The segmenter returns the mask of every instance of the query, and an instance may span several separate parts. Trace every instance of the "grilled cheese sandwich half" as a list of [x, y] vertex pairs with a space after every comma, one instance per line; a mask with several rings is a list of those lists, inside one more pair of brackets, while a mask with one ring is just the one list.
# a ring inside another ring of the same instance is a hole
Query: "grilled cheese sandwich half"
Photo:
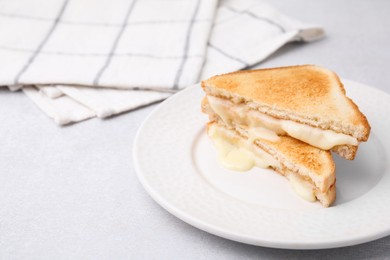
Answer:
[[336, 196], [335, 189], [335, 168], [333, 160], [329, 151], [325, 151], [314, 147], [293, 138], [286, 136], [281, 136], [276, 139], [269, 140], [266, 134], [264, 139], [258, 135], [254, 138], [247, 130], [239, 127], [231, 128], [221, 121], [213, 121], [208, 124], [207, 131], [214, 144], [217, 149], [221, 164], [229, 169], [243, 171], [248, 170], [255, 166], [263, 168], [271, 168], [288, 179], [294, 191], [305, 200], [313, 202], [319, 200], [324, 207], [330, 206], [334, 201]]
[[202, 102], [223, 120], [226, 125], [232, 126], [232, 123], [240, 125], [244, 128], [265, 128], [274, 136], [287, 135], [321, 149], [334, 151], [341, 156], [350, 160], [354, 159], [359, 143], [367, 140], [370, 132], [370, 126], [366, 118], [359, 110], [355, 103], [345, 95], [345, 90], [338, 76], [327, 69], [312, 65], [295, 66], [247, 71], [242, 71], [216, 76], [202, 82], [202, 87], [207, 95], [207, 100]]

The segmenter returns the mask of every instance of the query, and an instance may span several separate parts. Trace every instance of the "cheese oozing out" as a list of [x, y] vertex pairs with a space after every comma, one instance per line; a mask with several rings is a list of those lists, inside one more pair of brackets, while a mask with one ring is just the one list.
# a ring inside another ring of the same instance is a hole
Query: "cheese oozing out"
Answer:
[[313, 189], [312, 185], [307, 182], [306, 182], [299, 177], [293, 174], [290, 174], [287, 176], [288, 180], [289, 178], [290, 184], [293, 189], [299, 196], [308, 201], [312, 202], [316, 201], [316, 197], [314, 191], [314, 187]]
[[[260, 149], [261, 148], [255, 150], [252, 146], [256, 145], [249, 139], [245, 140], [236, 138], [229, 137], [218, 127], [214, 125], [210, 125], [208, 133], [216, 148], [218, 153], [218, 158], [221, 165], [228, 169], [236, 171], [246, 171], [255, 166], [262, 168], [275, 167], [280, 167], [280, 163], [268, 153]], [[291, 173], [287, 175], [287, 177], [293, 190], [301, 197], [306, 200], [312, 202], [316, 201], [313, 185], [309, 183], [292, 173]]]
[[225, 167], [232, 170], [239, 171], [246, 171], [250, 169], [255, 166], [262, 168], [275, 167], [279, 165], [278, 161], [269, 154], [259, 149], [255, 153], [252, 148], [252, 144], [250, 140], [244, 140], [229, 138], [219, 130], [216, 126], [212, 125], [209, 129], [209, 135], [213, 142], [218, 152], [218, 157], [221, 164]]
[[[337, 145], [358, 145], [358, 140], [351, 136], [329, 130], [325, 130], [288, 120], [279, 119], [266, 115], [243, 104], [235, 104], [228, 100], [212, 96], [207, 96], [211, 108], [227, 125], [231, 125], [234, 122], [241, 125], [249, 127], [250, 129], [261, 128], [269, 129], [266, 140], [277, 141], [277, 135], [289, 134], [288, 135], [311, 145], [327, 151]], [[257, 130], [251, 130], [255, 132]]]

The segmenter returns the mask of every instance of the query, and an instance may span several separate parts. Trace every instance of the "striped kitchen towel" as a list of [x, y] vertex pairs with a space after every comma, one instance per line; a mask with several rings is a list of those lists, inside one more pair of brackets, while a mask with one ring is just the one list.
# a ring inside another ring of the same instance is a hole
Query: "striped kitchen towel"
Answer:
[[12, 90], [23, 89], [24, 93], [58, 124], [62, 125], [87, 119], [93, 117], [106, 117], [127, 111], [156, 102], [187, 86], [192, 85], [211, 75], [233, 71], [249, 67], [263, 60], [287, 42], [302, 41], [309, 42], [323, 37], [324, 31], [319, 27], [305, 24], [284, 15], [264, 2], [256, 0], [111, 0], [46, 0], [22, 1], [2, 0], [0, 6], [0, 86], [7, 86]]

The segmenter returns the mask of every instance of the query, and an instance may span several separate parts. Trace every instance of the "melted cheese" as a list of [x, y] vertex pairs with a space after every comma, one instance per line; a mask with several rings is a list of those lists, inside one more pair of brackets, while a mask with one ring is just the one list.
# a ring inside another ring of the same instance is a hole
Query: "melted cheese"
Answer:
[[[208, 96], [209, 103], [212, 109], [227, 125], [231, 125], [233, 120], [235, 123], [246, 126], [250, 128], [265, 129], [270, 130], [265, 135], [263, 130], [258, 137], [273, 141], [277, 141], [275, 136], [288, 133], [287, 134], [297, 139], [316, 147], [326, 150], [328, 150], [338, 145], [358, 145], [358, 140], [354, 137], [329, 130], [325, 130], [288, 120], [277, 119], [259, 112], [251, 109], [246, 105], [239, 105], [223, 99], [210, 96]], [[273, 131], [273, 135], [269, 133]]]
[[233, 139], [229, 139], [224, 136], [215, 126], [211, 126], [209, 133], [210, 137], [213, 141], [218, 152], [218, 157], [221, 164], [225, 167], [232, 170], [239, 171], [246, 171], [250, 169], [255, 166], [263, 168], [267, 168], [271, 166], [276, 167], [279, 163], [272, 156], [265, 152], [259, 149], [256, 150], [256, 155], [253, 151], [252, 144], [249, 140], [240, 142], [240, 141], [233, 142]]
[[299, 196], [308, 201], [312, 202], [316, 201], [316, 197], [315, 196], [313, 187], [311, 187], [311, 185], [303, 180], [299, 177], [294, 175], [295, 174], [289, 174], [287, 178], [288, 178], [293, 189]]
[[253, 128], [249, 128], [248, 131], [249, 139], [251, 143], [257, 139], [260, 139], [258, 138], [269, 140], [273, 142], [276, 142], [280, 140], [280, 138], [275, 132], [263, 127], [251, 127]]

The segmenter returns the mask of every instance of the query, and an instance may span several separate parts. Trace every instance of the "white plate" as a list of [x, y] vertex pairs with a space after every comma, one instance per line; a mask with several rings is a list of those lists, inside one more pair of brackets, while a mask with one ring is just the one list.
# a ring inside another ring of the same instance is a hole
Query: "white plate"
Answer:
[[372, 129], [369, 141], [360, 145], [357, 157], [354, 161], [346, 161], [335, 156], [337, 176], [337, 199], [332, 207], [322, 208], [320, 204], [307, 202], [298, 197], [292, 190], [285, 178], [269, 170], [257, 168], [245, 173], [229, 171], [218, 164], [215, 151], [203, 128], [208, 118], [200, 112], [200, 102], [204, 95], [199, 85], [191, 87], [173, 96], [164, 102], [148, 117], [140, 128], [134, 146], [134, 160], [139, 179], [152, 198], [169, 212], [186, 222], [200, 229], [225, 238], [245, 243], [269, 247], [297, 249], [312, 249], [348, 246], [373, 240], [390, 234], [390, 171], [388, 159], [390, 152], [390, 95], [355, 82], [343, 80], [348, 94], [359, 106], [370, 122]]

